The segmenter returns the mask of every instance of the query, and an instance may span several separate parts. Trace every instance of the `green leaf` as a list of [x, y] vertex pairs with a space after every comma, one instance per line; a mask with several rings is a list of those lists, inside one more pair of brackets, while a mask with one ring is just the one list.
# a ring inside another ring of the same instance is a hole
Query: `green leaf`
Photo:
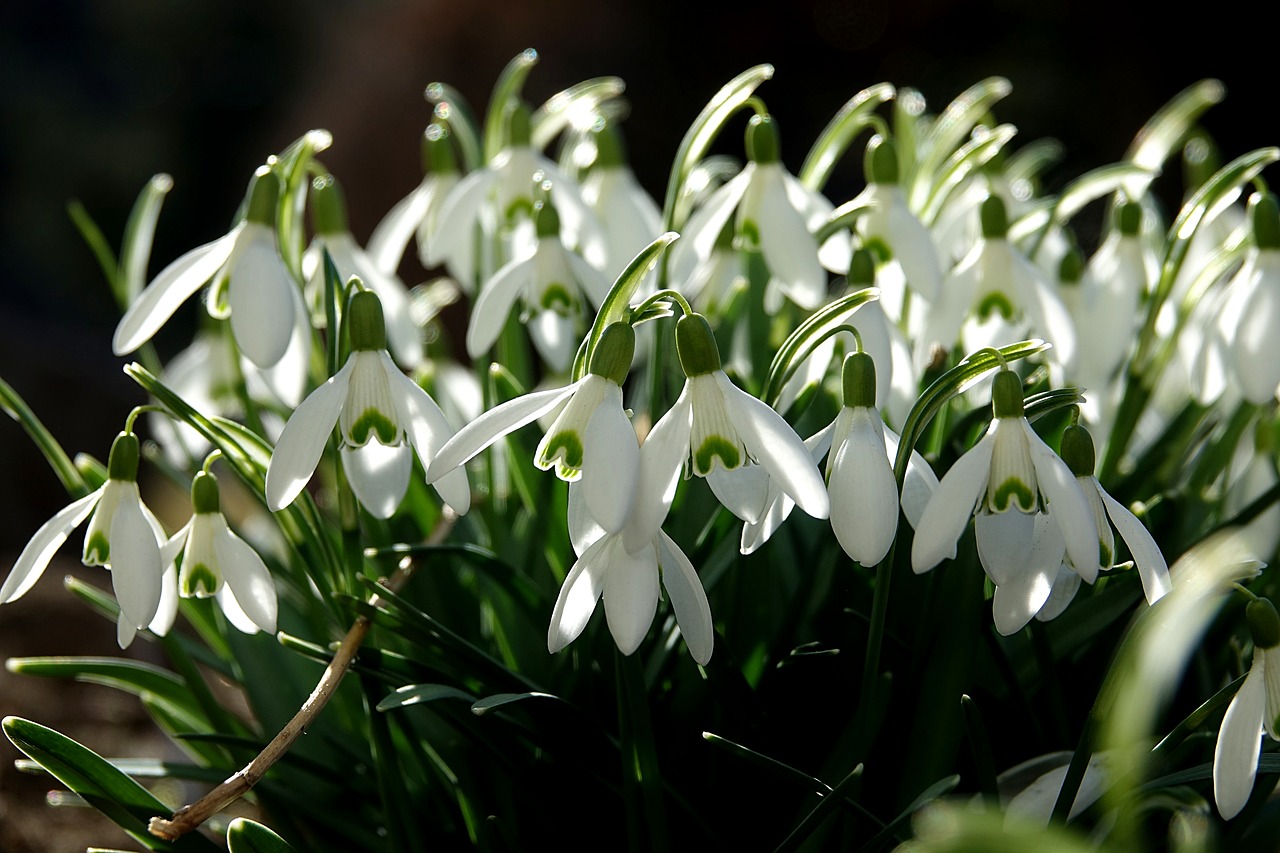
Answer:
[[120, 255], [119, 274], [116, 280], [116, 299], [123, 309], [131, 305], [146, 284], [147, 265], [150, 257], [157, 220], [166, 195], [172, 189], [173, 181], [169, 175], [161, 173], [152, 177], [137, 198], [125, 226]]
[[7, 383], [0, 379], [0, 409], [21, 425], [41, 452], [69, 495], [75, 499], [83, 498], [92, 491], [65, 451], [21, 397]]
[[594, 112], [601, 103], [621, 95], [625, 89], [625, 83], [621, 78], [608, 76], [587, 80], [569, 87], [554, 95], [535, 111], [531, 119], [531, 143], [536, 148], [542, 150], [578, 116]]
[[485, 121], [484, 134], [484, 152], [486, 161], [490, 160], [502, 150], [505, 136], [505, 121], [508, 108], [512, 100], [519, 98], [525, 80], [539, 58], [536, 50], [529, 48], [520, 53], [510, 61], [501, 73], [495, 84]]
[[477, 715], [482, 715], [514, 703], [532, 699], [549, 699], [561, 701], [557, 696], [542, 692], [530, 691], [532, 692], [495, 694], [474, 702], [471, 707], [471, 711]]
[[772, 361], [761, 398], [771, 405], [776, 405], [783, 388], [807, 355], [824, 339], [849, 322], [850, 317], [863, 305], [879, 298], [879, 289], [872, 287], [861, 289], [838, 299], [821, 308], [797, 327], [788, 337], [779, 348]]
[[67, 212], [77, 230], [85, 241], [92, 253], [118, 302], [123, 288], [119, 282], [120, 276], [119, 265], [109, 242], [81, 202], [74, 199], [67, 204]]
[[261, 824], [246, 818], [235, 818], [228, 827], [227, 838], [229, 853], [293, 853], [293, 848], [272, 830]]
[[895, 94], [895, 88], [889, 83], [880, 83], [863, 90], [850, 99], [837, 113], [818, 137], [808, 154], [796, 178], [811, 190], [820, 191], [825, 185], [835, 167], [853, 140], [875, 117], [875, 109], [881, 104], [893, 98]]
[[951, 199], [969, 176], [992, 160], [1016, 134], [1016, 128], [1008, 123], [989, 130], [981, 128], [974, 132], [973, 138], [955, 151], [940, 168], [929, 189], [920, 212], [921, 221], [927, 225], [933, 224]]
[[443, 684], [418, 684], [402, 686], [377, 703], [376, 709], [383, 712], [413, 705], [445, 699], [460, 699], [474, 704], [476, 697], [458, 688]]
[[1006, 78], [990, 77], [976, 84], [957, 97], [932, 124], [919, 142], [920, 158], [915, 170], [902, 184], [908, 191], [908, 200], [912, 210], [921, 210], [935, 185], [936, 176], [941, 168], [994, 103], [1008, 95], [1012, 86]]
[[276, 224], [282, 258], [295, 280], [300, 282], [305, 280], [302, 274], [301, 259], [305, 244], [303, 214], [306, 198], [306, 183], [310, 166], [316, 155], [327, 149], [332, 143], [332, 136], [327, 130], [315, 129], [308, 132], [288, 146], [271, 164], [281, 179], [282, 185]]
[[3, 720], [3, 730], [12, 743], [75, 793], [103, 813], [148, 850], [216, 850], [216, 846], [198, 833], [187, 835], [173, 843], [162, 841], [146, 832], [150, 817], [171, 814], [172, 809], [96, 753], [53, 730], [25, 719], [10, 716]]
[[71, 678], [77, 681], [105, 685], [137, 695], [150, 693], [176, 706], [186, 708], [198, 718], [203, 716], [183, 681], [172, 673], [152, 664], [119, 658], [69, 657], [18, 657], [7, 659], [6, 668], [16, 674], [61, 678]]
[[1180, 146], [1199, 118], [1208, 108], [1221, 101], [1225, 95], [1225, 87], [1217, 79], [1204, 79], [1186, 88], [1158, 111], [1138, 132], [1125, 155], [1125, 160], [1146, 171], [1146, 175], [1135, 175], [1125, 186], [1126, 196], [1136, 200], [1145, 193], [1153, 177], [1158, 174], [1172, 152]]

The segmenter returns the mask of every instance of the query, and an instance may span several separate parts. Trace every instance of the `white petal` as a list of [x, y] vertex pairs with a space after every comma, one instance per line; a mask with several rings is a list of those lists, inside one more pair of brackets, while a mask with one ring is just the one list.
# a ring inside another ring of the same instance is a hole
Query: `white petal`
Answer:
[[764, 260], [773, 278], [777, 279], [786, 295], [802, 308], [813, 310], [825, 302], [827, 284], [826, 275], [818, 260], [818, 247], [800, 214], [787, 200], [780, 165], [772, 168], [761, 167], [758, 171], [758, 204], [747, 205], [752, 196], [744, 197], [741, 215], [756, 216]]
[[516, 300], [532, 284], [535, 267], [531, 256], [510, 261], [497, 271], [481, 288], [472, 310], [466, 338], [467, 352], [472, 359], [478, 359], [490, 349], [498, 338]]
[[[229, 589], [236, 605], [257, 628], [269, 633], [275, 633], [278, 607], [276, 590], [269, 571], [257, 552], [227, 527], [222, 519], [221, 529], [214, 539], [215, 551], [224, 580], [223, 590]], [[218, 600], [226, 613], [225, 595], [220, 591]]]
[[1071, 564], [1086, 582], [1093, 583], [1099, 570], [1099, 539], [1092, 512], [1076, 479], [1064, 462], [1034, 432], [1024, 419], [1023, 426], [1026, 433], [1039, 489], [1047, 502], [1047, 512], [1054, 516], [1064, 539]]
[[433, 482], [448, 472], [462, 465], [498, 439], [531, 422], [553, 409], [572, 394], [586, 380], [563, 387], [532, 392], [497, 405], [461, 429], [438, 450], [430, 463], [427, 474], [428, 482]]
[[325, 241], [343, 282], [353, 275], [359, 276], [367, 287], [378, 296], [382, 304], [386, 332], [390, 350], [398, 362], [410, 369], [421, 363], [423, 355], [421, 332], [413, 320], [413, 315], [409, 308], [408, 290], [398, 276], [381, 271], [355, 241], [350, 233], [329, 234]]
[[1268, 404], [1274, 400], [1280, 378], [1280, 337], [1276, 333], [1280, 321], [1280, 252], [1269, 250], [1258, 252], [1252, 290], [1244, 299], [1241, 319], [1232, 348], [1232, 362], [1235, 378], [1245, 399], [1258, 405]]
[[[752, 553], [765, 543], [789, 516], [795, 504], [781, 489], [777, 483], [770, 478], [765, 510], [759, 522], [755, 524], [748, 523], [744, 525], [740, 542], [740, 553], [747, 555]], [[831, 446], [837, 422], [833, 422], [803, 441], [816, 465], [826, 456]]]
[[258, 367], [268, 368], [280, 361], [288, 347], [294, 328], [295, 285], [276, 247], [275, 232], [267, 226], [246, 222], [235, 252], [228, 266], [228, 287], [227, 294], [232, 332], [238, 348]]
[[701, 665], [706, 665], [711, 658], [714, 646], [714, 629], [708, 600], [700, 579], [690, 561], [677, 544], [663, 532], [658, 533], [658, 557], [662, 572], [662, 584], [666, 590], [681, 633], [694, 660]]
[[575, 252], [566, 251], [566, 256], [571, 270], [577, 282], [590, 301], [593, 307], [598, 308], [602, 305], [612, 286], [612, 282], [602, 273]]
[[230, 256], [239, 233], [237, 229], [219, 239], [196, 248], [179, 257], [163, 270], [139, 296], [122, 318], [116, 329], [113, 339], [113, 352], [117, 355], [124, 355], [135, 350], [152, 337], [182, 303], [213, 277]]
[[895, 204], [888, 210], [886, 226], [889, 232], [886, 237], [896, 259], [903, 269], [909, 286], [918, 294], [928, 301], [935, 300], [941, 286], [942, 277], [937, 251], [927, 230], [907, 207], [904, 198], [900, 204]]
[[619, 649], [625, 655], [630, 655], [637, 649], [647, 633], [655, 614], [659, 595], [659, 580], [656, 549], [652, 543], [635, 554], [628, 553], [618, 542], [618, 547], [611, 548], [610, 563], [604, 584], [603, 597], [608, 626]]
[[[122, 611], [130, 623], [138, 628], [146, 628], [155, 616], [160, 602], [163, 571], [160, 555], [160, 545], [144, 515], [139, 500], [120, 500], [111, 523], [111, 544], [110, 561], [113, 589]], [[136, 497], [136, 484], [132, 485]]]
[[1099, 488], [1099, 492], [1110, 520], [1129, 549], [1140, 576], [1148, 603], [1153, 604], [1171, 590], [1171, 580], [1166, 562], [1159, 547], [1148, 530], [1134, 514], [1104, 491]]
[[[925, 507], [938, 485], [938, 478], [922, 455], [913, 450], [909, 459], [900, 500], [903, 512], [913, 529], [917, 528]], [[884, 427], [884, 439], [887, 456], [892, 461], [896, 461], [901, 436], [889, 428]]]
[[1001, 585], [1013, 583], [1016, 577], [1025, 570], [1031, 558], [1036, 521], [1039, 514], [1028, 514], [1013, 510], [1001, 513], [979, 512], [975, 519], [975, 539], [981, 565], [994, 584]]
[[691, 250], [698, 259], [710, 257], [715, 242], [734, 211], [738, 206], [756, 170], [755, 164], [749, 164], [739, 174], [718, 188], [696, 212], [690, 217], [682, 231], [684, 238], [676, 244], [675, 250], [682, 255]]
[[[399, 372], [385, 351], [380, 356], [389, 381], [389, 388], [400, 423], [404, 426], [408, 438], [425, 469], [430, 467], [437, 453], [454, 433], [442, 411], [431, 396], [411, 379]], [[470, 508], [470, 487], [466, 472], [460, 466], [456, 466], [431, 483], [444, 502], [460, 515], [465, 514]]]
[[341, 370], [309, 395], [290, 417], [275, 447], [267, 471], [265, 488], [268, 508], [276, 512], [290, 504], [310, 479], [336, 423], [346, 399], [351, 374], [355, 361], [352, 357]]
[[1260, 755], [1265, 699], [1264, 678], [1260, 662], [1256, 658], [1254, 664], [1229, 706], [1223, 719], [1215, 748], [1213, 767], [1213, 779], [1215, 802], [1222, 817], [1229, 820], [1237, 815], [1247, 802], [1253, 788]]
[[342, 446], [340, 455], [351, 487], [361, 505], [377, 518], [390, 518], [403, 500], [412, 468], [412, 452], [409, 445], [385, 446], [374, 439], [363, 446], [357, 448]]
[[721, 370], [713, 374], [722, 392], [731, 421], [737, 429], [747, 451], [779, 484], [801, 509], [815, 518], [827, 518], [829, 513], [829, 500], [822, 477], [800, 438], [779, 414], [765, 403], [737, 388]]
[[626, 523], [633, 507], [639, 476], [639, 445], [633, 426], [622, 410], [622, 393], [620, 387], [612, 382], [606, 382], [604, 397], [587, 423], [583, 437], [582, 491], [592, 515], [607, 532], [619, 532]]
[[11, 572], [0, 589], [0, 604], [12, 602], [23, 596], [38, 580], [46, 568], [53, 555], [61, 546], [71, 531], [89, 516], [102, 494], [101, 488], [65, 507], [38, 529], [21, 553]]
[[[271, 367], [263, 370], [245, 359], [241, 362], [250, 366], [244, 371], [249, 385], [250, 394], [256, 399], [268, 394], [275, 397], [289, 409], [296, 408], [303, 398], [309, 371], [313, 335], [309, 315], [300, 290], [291, 286], [294, 322], [293, 329], [283, 356]], [[259, 378], [266, 393], [258, 389], [255, 382]]]
[[474, 246], [474, 229], [480, 211], [497, 179], [496, 175], [490, 168], [482, 168], [468, 174], [450, 191], [443, 201], [437, 214], [428, 252], [429, 266], [441, 265], [451, 254], [470, 255]]
[[176, 620], [179, 604], [178, 573], [176, 565], [171, 562], [167, 563], [161, 562], [164, 567], [161, 582], [161, 588], [160, 600], [154, 617], [146, 627], [153, 634], [157, 636], [166, 636], [173, 626]]
[[994, 442], [993, 432], [988, 432], [973, 448], [960, 457], [939, 483], [917, 524], [912, 550], [912, 566], [914, 572], [921, 573], [934, 567], [943, 559], [955, 553], [956, 545], [987, 485]]
[[617, 543], [616, 537], [606, 536], [587, 549], [570, 570], [562, 586], [553, 610], [548, 633], [548, 651], [553, 654], [564, 648], [578, 636], [586, 626], [602, 593], [612, 551]]
[[829, 484], [832, 527], [841, 546], [849, 557], [865, 566], [875, 566], [886, 556], [893, 542], [898, 524], [899, 506], [896, 482], [887, 457], [879, 415], [872, 409], [854, 408], [848, 434], [844, 442], [832, 449], [831, 471]]
[[125, 649], [129, 647], [136, 636], [138, 629], [130, 623], [124, 612], [120, 612], [117, 617], [117, 641], [118, 645], [121, 649]]
[[640, 476], [631, 519], [624, 532], [626, 550], [635, 552], [653, 541], [665, 519], [674, 496], [680, 473], [688, 459], [692, 414], [691, 396], [687, 382], [677, 401], [651, 429], [640, 449]]
[[567, 373], [572, 363], [578, 343], [576, 316], [566, 316], [554, 310], [540, 310], [533, 314], [525, 324], [537, 352], [552, 371], [558, 374]]
[[764, 466], [748, 463], [728, 471], [717, 464], [705, 478], [712, 491], [723, 506], [739, 519], [750, 525], [758, 524], [763, 518], [767, 508], [772, 480]]
[[1060, 615], [1072, 601], [1082, 582], [1081, 577], [1075, 572], [1064, 566], [1060, 566], [1048, 599], [1035, 616], [1036, 620], [1043, 622], [1050, 621]]
[[215, 595], [215, 599], [227, 620], [234, 627], [241, 632], [247, 634], [255, 634], [260, 630], [256, 623], [249, 617], [235, 597], [234, 592], [230, 586], [224, 583]]
[[1048, 600], [1053, 587], [1056, 570], [1028, 567], [1003, 584], [997, 585], [993, 599], [993, 615], [996, 628], [1004, 636], [1012, 635], [1023, 628]]
[[392, 208], [375, 228], [367, 243], [367, 253], [374, 266], [386, 273], [394, 273], [398, 267], [408, 242], [425, 218], [432, 199], [435, 182], [428, 175], [422, 182]]
[[605, 530], [593, 516], [584, 498], [580, 480], [568, 482], [567, 526], [572, 545], [577, 556], [581, 557], [591, 545], [600, 540], [605, 534]]

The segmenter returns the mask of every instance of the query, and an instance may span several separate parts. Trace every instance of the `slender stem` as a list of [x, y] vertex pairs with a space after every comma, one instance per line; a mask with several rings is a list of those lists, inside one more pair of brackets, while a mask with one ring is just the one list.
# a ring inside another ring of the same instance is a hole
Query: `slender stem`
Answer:
[[[361, 615], [355, 620], [313, 691], [296, 714], [253, 760], [196, 802], [179, 808], [170, 819], [152, 817], [147, 830], [154, 836], [172, 841], [195, 829], [249, 791], [308, 728], [335, 693], [372, 625], [368, 615]], [[401, 562], [385, 584], [392, 592], [398, 592], [414, 574], [418, 564], [407, 558]], [[446, 507], [440, 521], [427, 539], [427, 544], [439, 544], [448, 535], [458, 517]], [[371, 609], [380, 603], [376, 594], [368, 601]]]
[[639, 661], [620, 652], [615, 655], [620, 731], [622, 745], [624, 794], [629, 827], [628, 838], [632, 849], [643, 849], [642, 840], [646, 835], [639, 822], [644, 819], [651, 850], [669, 849], [662, 785], [648, 704], [648, 695]]

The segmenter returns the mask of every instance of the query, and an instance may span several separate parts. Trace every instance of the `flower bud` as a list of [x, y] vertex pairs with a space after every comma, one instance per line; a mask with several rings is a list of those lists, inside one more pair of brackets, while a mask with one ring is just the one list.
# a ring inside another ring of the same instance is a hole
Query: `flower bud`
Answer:
[[1246, 608], [1246, 617], [1251, 636], [1256, 647], [1269, 651], [1280, 645], [1280, 615], [1270, 600], [1265, 598], [1261, 598], [1249, 602]]
[[1002, 199], [995, 195], [990, 195], [983, 201], [980, 211], [983, 239], [1006, 238], [1008, 229], [1008, 221], [1006, 208]]
[[279, 180], [268, 166], [263, 165], [256, 170], [250, 184], [248, 206], [246, 215], [247, 221], [274, 227], [279, 197]]
[[1140, 233], [1142, 222], [1142, 212], [1141, 205], [1137, 202], [1128, 201], [1120, 204], [1116, 211], [1116, 224], [1122, 235], [1131, 237], [1136, 236]]
[[1267, 193], [1255, 197], [1250, 210], [1253, 235], [1258, 249], [1280, 249], [1280, 207], [1274, 194]]
[[1077, 424], [1073, 424], [1065, 429], [1060, 444], [1060, 455], [1075, 477], [1081, 477], [1092, 476], [1095, 468], [1095, 448], [1090, 434], [1086, 428]]
[[875, 280], [875, 263], [871, 252], [865, 248], [859, 248], [852, 255], [846, 281], [852, 287], [861, 287], [873, 285]]
[[535, 221], [536, 235], [538, 239], [558, 238], [560, 234], [560, 218], [556, 209], [549, 199], [538, 203], [535, 215]]

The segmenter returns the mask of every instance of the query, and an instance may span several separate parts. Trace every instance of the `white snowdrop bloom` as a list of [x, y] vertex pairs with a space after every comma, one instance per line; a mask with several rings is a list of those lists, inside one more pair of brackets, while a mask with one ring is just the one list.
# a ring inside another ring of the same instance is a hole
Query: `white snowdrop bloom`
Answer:
[[[604, 267], [605, 245], [601, 225], [585, 202], [580, 187], [551, 160], [531, 147], [529, 107], [518, 103], [508, 115], [508, 143], [487, 165], [468, 174], [451, 189], [440, 206], [428, 244], [428, 266], [446, 263], [455, 276], [470, 290], [472, 280], [482, 280], [506, 260], [527, 256], [532, 244], [532, 220], [535, 214], [535, 186], [549, 186], [550, 198], [563, 220], [565, 244], [576, 248], [597, 270]], [[502, 242], [502, 252], [494, 258], [489, 246], [494, 238]], [[481, 231], [489, 237], [477, 244], [477, 231]], [[470, 259], [481, 256], [479, 269]]]
[[639, 463], [639, 447], [635, 431], [623, 409], [622, 387], [633, 357], [635, 335], [628, 323], [615, 323], [608, 326], [597, 344], [586, 376], [567, 386], [532, 392], [497, 405], [458, 431], [438, 452], [426, 473], [429, 483], [455, 470], [497, 440], [560, 406], [565, 405], [538, 444], [534, 462], [542, 470], [556, 469], [557, 476], [568, 482], [580, 481], [580, 490], [591, 507], [591, 514], [606, 532], [620, 531], [630, 515]]
[[390, 350], [397, 362], [406, 368], [416, 367], [423, 359], [422, 333], [413, 320], [407, 288], [396, 274], [384, 272], [356, 242], [348, 228], [345, 209], [340, 187], [330, 174], [313, 179], [311, 199], [315, 235], [303, 258], [303, 268], [314, 305], [323, 305], [325, 290], [323, 254], [328, 252], [344, 285], [354, 276], [379, 297], [385, 309]]
[[1226, 365], [1232, 382], [1246, 401], [1259, 405], [1272, 402], [1280, 385], [1280, 295], [1280, 205], [1274, 195], [1268, 194], [1257, 199], [1251, 207], [1254, 241], [1240, 270], [1228, 284], [1214, 325], [1219, 339], [1225, 342], [1227, 349]]
[[1250, 798], [1258, 768], [1263, 731], [1273, 739], [1280, 739], [1280, 618], [1270, 600], [1259, 599], [1250, 602], [1246, 609], [1248, 622], [1254, 645], [1253, 660], [1250, 670], [1230, 704], [1223, 718], [1215, 748], [1212, 774], [1215, 800], [1219, 813], [1228, 820], [1238, 815]]
[[146, 287], [122, 317], [112, 340], [115, 355], [126, 355], [150, 340], [182, 303], [212, 279], [217, 292], [210, 302], [211, 314], [229, 317], [234, 338], [242, 353], [257, 366], [266, 368], [278, 363], [288, 349], [294, 324], [297, 287], [280, 256], [274, 226], [280, 182], [268, 167], [262, 167], [254, 174], [245, 219], [225, 236], [190, 251], [171, 263]]
[[216, 478], [202, 470], [193, 480], [191, 492], [194, 513], [190, 521], [168, 540], [162, 551], [162, 559], [167, 566], [182, 556], [178, 584], [182, 597], [215, 598], [230, 622], [243, 633], [255, 633], [260, 630], [273, 634], [276, 630], [277, 596], [271, 576], [263, 560], [252, 547], [230, 530], [220, 509], [219, 494]]
[[1071, 319], [1062, 301], [1037, 268], [1010, 244], [1007, 238], [1007, 221], [1004, 202], [991, 195], [982, 205], [983, 237], [944, 279], [937, 301], [930, 307], [923, 334], [918, 342], [917, 366], [921, 367], [929, 360], [931, 347], [937, 343], [949, 349], [958, 342], [968, 352], [1024, 338], [1031, 334], [1053, 343], [1050, 357], [1055, 365], [1069, 373], [1075, 363], [1076, 335]]
[[727, 219], [708, 256], [698, 258], [679, 288], [691, 301], [696, 310], [705, 315], [718, 316], [748, 285], [742, 254], [733, 247], [733, 222]]
[[1035, 434], [1024, 415], [1021, 382], [1014, 372], [1002, 368], [995, 376], [992, 388], [994, 417], [987, 434], [952, 466], [936, 488], [918, 523], [912, 550], [912, 567], [916, 573], [926, 572], [952, 553], [969, 520], [975, 513], [979, 556], [989, 577], [998, 586], [1014, 582], [1028, 565], [1036, 515], [1045, 512], [1055, 516], [1071, 566], [1088, 582], [1093, 582], [1099, 570], [1098, 535], [1090, 506], [1068, 466]]
[[[419, 261], [425, 269], [431, 267], [429, 245], [439, 211], [445, 199], [460, 179], [447, 130], [442, 124], [432, 122], [423, 134], [422, 157], [424, 176], [420, 184], [392, 208], [375, 228], [368, 241], [366, 253], [377, 269], [387, 276], [395, 276], [410, 238], [416, 237]], [[467, 294], [472, 293], [475, 285], [471, 259], [464, 253], [456, 253], [451, 263], [458, 265], [457, 279]]]
[[[349, 483], [359, 502], [375, 517], [390, 518], [404, 497], [412, 467], [413, 451], [427, 468], [435, 453], [453, 433], [432, 397], [397, 369], [386, 351], [386, 335], [381, 304], [373, 291], [361, 291], [351, 297], [346, 317], [352, 352], [343, 368], [306, 398], [290, 417], [274, 449], [266, 477], [267, 506], [277, 512], [292, 502], [310, 479], [336, 424], [341, 432], [341, 457]], [[433, 484], [443, 500], [458, 513], [466, 513], [471, 499], [465, 471], [457, 470], [443, 476]]]
[[626, 162], [618, 132], [611, 126], [606, 126], [593, 134], [598, 157], [582, 183], [582, 197], [604, 226], [604, 264], [602, 270], [607, 280], [615, 281], [635, 256], [663, 233], [661, 210], [637, 181], [633, 172]]
[[120, 608], [116, 636], [121, 648], [127, 647], [139, 629], [148, 628], [162, 636], [171, 627], [174, 614], [165, 600], [177, 597], [164, 595], [164, 585], [175, 581], [172, 575], [166, 575], [160, 554], [164, 533], [159, 523], [142, 502], [136, 481], [139, 450], [136, 434], [121, 432], [114, 441], [108, 461], [108, 480], [98, 489], [61, 510], [38, 530], [23, 550], [0, 591], [0, 605], [21, 598], [39, 579], [53, 556], [74, 528], [89, 518], [82, 557], [84, 565], [107, 567], [111, 572], [113, 590]]
[[480, 359], [496, 342], [516, 301], [522, 301], [521, 315], [539, 355], [555, 372], [562, 373], [569, 368], [581, 336], [579, 329], [583, 320], [585, 296], [593, 308], [599, 308], [611, 286], [602, 273], [561, 242], [561, 224], [557, 209], [549, 202], [544, 202], [536, 213], [536, 242], [531, 253], [506, 264], [482, 287], [471, 312], [466, 341], [468, 353], [473, 359]]
[[[746, 135], [749, 163], [739, 174], [717, 189], [686, 225], [672, 265], [689, 267], [688, 252], [697, 260], [709, 257], [727, 222], [732, 219], [741, 247], [760, 252], [771, 276], [765, 292], [765, 307], [772, 313], [780, 307], [784, 296], [809, 311], [826, 301], [827, 277], [819, 258], [819, 246], [811, 232], [824, 222], [832, 210], [830, 203], [801, 184], [783, 168], [779, 159], [777, 131], [770, 117], [757, 115], [751, 119]], [[823, 245], [823, 260], [834, 269], [847, 269], [850, 251], [847, 241], [834, 239]]]
[[764, 476], [771, 478], [804, 511], [817, 518], [827, 518], [829, 510], [828, 496], [822, 478], [801, 439], [772, 407], [736, 387], [723, 371], [715, 339], [704, 316], [690, 313], [677, 322], [676, 339], [679, 358], [687, 380], [677, 401], [658, 423], [668, 425], [683, 447], [682, 463], [691, 465], [694, 473], [706, 478], [713, 491], [728, 509], [744, 521], [757, 523], [765, 509]]

